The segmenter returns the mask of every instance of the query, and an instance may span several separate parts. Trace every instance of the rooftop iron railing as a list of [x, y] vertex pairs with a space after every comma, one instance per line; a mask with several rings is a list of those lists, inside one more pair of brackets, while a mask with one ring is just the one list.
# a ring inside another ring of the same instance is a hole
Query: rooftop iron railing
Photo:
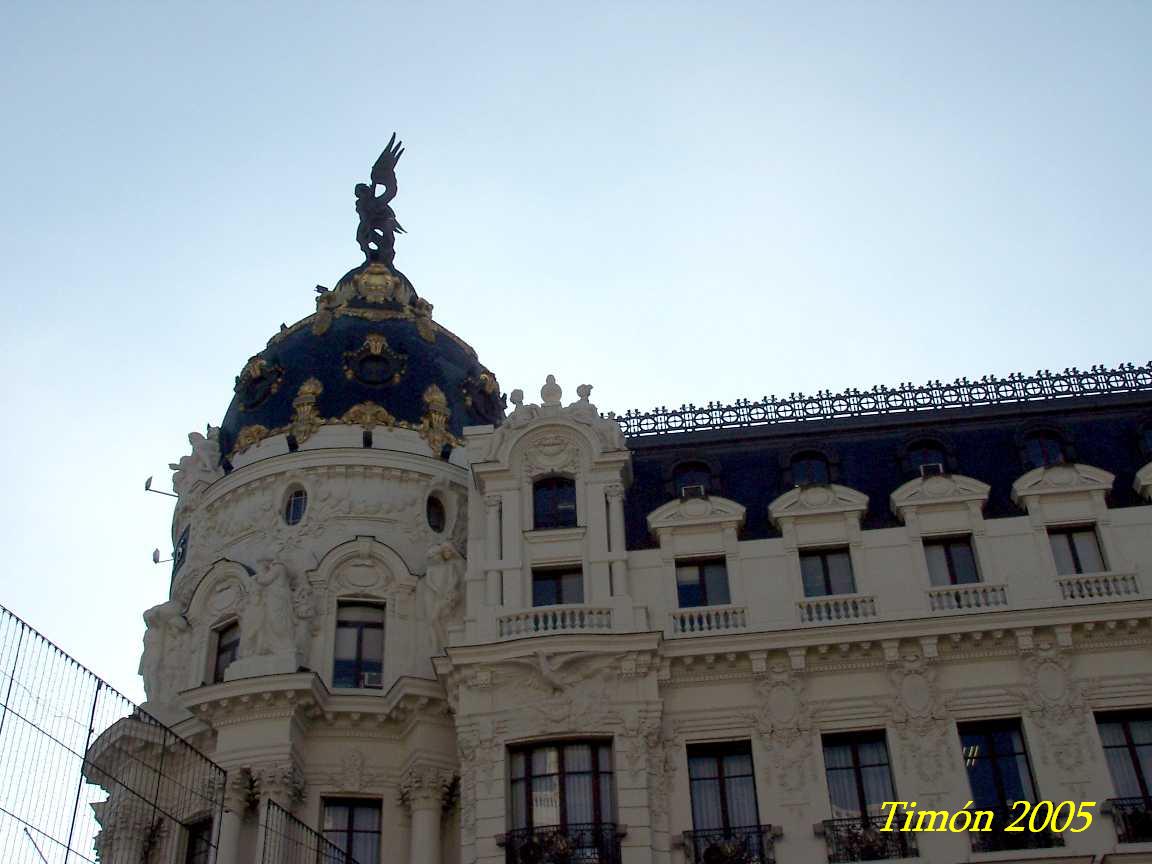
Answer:
[[877, 386], [868, 390], [848, 389], [840, 392], [820, 391], [814, 394], [794, 393], [784, 398], [768, 396], [756, 401], [744, 399], [729, 403], [709, 402], [706, 406], [683, 405], [679, 408], [658, 407], [648, 411], [631, 410], [615, 418], [626, 437], [726, 429], [875, 415], [912, 413], [945, 409], [1041, 401], [1076, 397], [1152, 391], [1152, 361], [1142, 366], [1123, 364], [1113, 368], [1094, 366], [1089, 370], [1067, 369], [1062, 372], [1039, 371], [1029, 376], [1018, 373], [1003, 377], [987, 376], [975, 381], [964, 378], [948, 383], [934, 380], [923, 385], [903, 383], [896, 387]]

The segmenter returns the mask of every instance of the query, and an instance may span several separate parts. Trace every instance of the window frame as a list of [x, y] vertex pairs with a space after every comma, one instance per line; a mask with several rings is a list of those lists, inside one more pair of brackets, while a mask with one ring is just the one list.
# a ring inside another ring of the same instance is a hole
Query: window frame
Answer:
[[[328, 842], [333, 843], [347, 855], [351, 857], [355, 848], [354, 840], [357, 834], [376, 834], [376, 862], [361, 862], [361, 864], [380, 864], [383, 858], [381, 848], [383, 837], [383, 803], [381, 798], [336, 796], [328, 797], [321, 797], [320, 832]], [[374, 805], [377, 815], [377, 829], [373, 831], [356, 830], [354, 813], [357, 808], [366, 809]], [[348, 807], [348, 818], [347, 827], [340, 829], [329, 829], [324, 827], [327, 823], [327, 811], [329, 807]], [[334, 832], [344, 834], [345, 846], [329, 835]]]
[[[364, 630], [381, 630], [381, 656], [379, 660], [380, 674], [383, 675], [386, 652], [387, 614], [387, 605], [382, 602], [365, 599], [350, 598], [337, 601], [333, 636], [332, 688], [344, 690], [375, 690], [383, 687], [366, 687], [363, 682], [365, 660], [364, 651]], [[340, 658], [339, 653], [339, 642], [342, 626], [346, 629], [356, 629], [356, 658]], [[341, 615], [344, 610], [352, 608], [371, 609], [380, 613], [380, 623], [366, 621], [342, 620]], [[354, 660], [356, 685], [337, 684], [337, 663], [343, 661]]]
[[[284, 505], [282, 509], [282, 517], [285, 523], [290, 526], [299, 525], [304, 519], [307, 512], [308, 502], [308, 493], [303, 487], [295, 486], [289, 490], [284, 500]], [[300, 502], [297, 513], [297, 502]]]
[[[1095, 715], [1097, 728], [1103, 723], [1120, 724], [1125, 740], [1123, 745], [1111, 745], [1101, 742], [1114, 792], [1120, 797], [1140, 797], [1146, 800], [1152, 800], [1152, 769], [1146, 773], [1136, 747], [1152, 747], [1152, 744], [1137, 745], [1133, 739], [1130, 724], [1134, 721], [1152, 722], [1152, 710], [1130, 710], [1118, 712], [1102, 712]], [[1140, 791], [1139, 796], [1121, 796], [1108, 759], [1109, 750], [1124, 750], [1129, 760]]]
[[[850, 546], [845, 545], [835, 546], [800, 548], [798, 552], [801, 580], [801, 585], [805, 598], [837, 596], [844, 596], [859, 593], [856, 581], [855, 567]], [[852, 585], [850, 591], [844, 592], [831, 592], [831, 581], [827, 558], [831, 553], [844, 553], [848, 562]], [[808, 594], [807, 589], [807, 584], [804, 578], [804, 558], [820, 557], [821, 569], [826, 592], [822, 594]]]
[[[922, 544], [925, 554], [925, 559], [928, 569], [930, 584], [934, 587], [947, 587], [961, 585], [978, 584], [984, 582], [974, 539], [971, 533], [962, 534], [932, 535], [922, 537]], [[968, 549], [972, 559], [975, 576], [974, 580], [961, 582], [957, 580], [957, 572], [953, 562], [952, 545], [964, 544]], [[936, 547], [943, 547], [944, 553], [945, 565], [949, 581], [945, 583], [937, 583], [932, 581], [933, 572], [928, 552], [929, 546]]]
[[[557, 827], [562, 831], [567, 831], [571, 824], [588, 824], [597, 825], [616, 824], [616, 812], [607, 814], [610, 818], [605, 818], [601, 787], [601, 778], [606, 775], [612, 785], [612, 796], [614, 805], [617, 792], [615, 785], [615, 757], [612, 738], [574, 738], [569, 739], [542, 741], [511, 745], [507, 747], [508, 767], [508, 820], [513, 831], [532, 831], [545, 828]], [[555, 776], [557, 780], [557, 807], [561, 820], [559, 825], [536, 825], [531, 791], [533, 781], [536, 776]], [[568, 818], [566, 777], [588, 773], [592, 779], [592, 823], [570, 823]], [[565, 772], [564, 755], [565, 747], [586, 745], [591, 748], [591, 771]], [[555, 775], [533, 775], [532, 770], [533, 753], [553, 749], [557, 752], [557, 771]], [[525, 798], [524, 816], [526, 824], [522, 826], [515, 825], [513, 818], [513, 797], [516, 793], [517, 782], [529, 791]], [[512, 758], [516, 753], [524, 756], [524, 773], [522, 777], [513, 777]], [[606, 772], [600, 766], [600, 748], [607, 748], [609, 768]]]
[[[731, 605], [732, 601], [731, 581], [728, 570], [726, 556], [711, 556], [709, 557], [677, 559], [674, 565], [675, 570], [678, 608], [684, 609]], [[708, 581], [705, 577], [704, 567], [717, 565], [723, 568], [723, 577], [727, 599], [720, 601], [711, 601], [708, 595]], [[699, 592], [702, 602], [685, 604], [681, 588], [680, 572], [693, 567], [697, 572], [695, 586]]]
[[[183, 864], [209, 864], [214, 846], [214, 820], [210, 815], [184, 824], [186, 835], [184, 853], [181, 857]], [[197, 842], [201, 837], [206, 845], [201, 847], [197, 847]]]
[[[970, 761], [981, 760], [989, 760], [992, 767], [992, 775], [998, 799], [997, 809], [1007, 810], [1014, 802], [1007, 802], [1001, 764], [1011, 759], [1013, 765], [1018, 765], [1015, 757], [1022, 756], [1028, 773], [1026, 779], [1033, 798], [1039, 797], [1022, 721], [1018, 718], [1001, 718], [989, 720], [980, 720], [957, 723], [957, 732], [961, 743], [962, 757], [965, 764], [965, 772], [969, 785], [969, 793], [975, 801], [976, 794], [972, 787], [971, 772], [968, 766]], [[1018, 734], [1020, 742], [1020, 751], [1009, 754], [997, 753], [992, 736], [998, 732], [1011, 731]], [[969, 757], [964, 742], [965, 735], [981, 734], [982, 745], [990, 755], [985, 756]], [[982, 802], [976, 802], [977, 807], [988, 806]], [[972, 729], [979, 729], [979, 733], [973, 733]]]
[[[857, 819], [864, 823], [870, 824], [875, 817], [869, 813], [869, 803], [862, 768], [881, 767], [877, 765], [861, 765], [860, 748], [862, 744], [877, 741], [883, 744], [885, 760], [882, 767], [887, 769], [888, 783], [894, 797], [896, 793], [895, 777], [893, 773], [891, 752], [887, 744], [887, 732], [883, 728], [845, 732], [829, 733], [821, 736], [822, 753], [828, 749], [829, 745], [842, 745], [847, 742], [851, 748], [852, 769], [858, 803], [858, 812], [853, 816], [837, 816], [833, 812], [832, 819]], [[824, 762], [825, 783], [829, 796], [830, 808], [835, 808], [832, 798], [832, 788], [828, 778], [829, 770], [842, 772], [849, 769], [843, 768], [828, 768], [826, 756]], [[882, 816], [882, 802], [876, 802], [877, 809]]]
[[[1056, 556], [1055, 549], [1051, 550], [1058, 577], [1063, 577], [1108, 572], [1108, 564], [1100, 534], [1095, 523], [1080, 523], [1068, 525], [1054, 525], [1045, 527], [1051, 549], [1053, 536], [1065, 539], [1074, 568], [1073, 572], [1069, 573], [1060, 572], [1059, 562]], [[1076, 544], [1071, 538], [1078, 533], [1088, 533], [1092, 535], [1101, 565], [1101, 570], [1084, 570]]]
[[[230, 618], [213, 627], [211, 683], [215, 684], [224, 683], [228, 667], [237, 660], [241, 636], [239, 618]], [[227, 632], [235, 629], [235, 637], [225, 644], [223, 637]], [[226, 653], [230, 655], [227, 663], [221, 666], [221, 658]]]
[[[693, 830], [710, 831], [730, 831], [754, 827], [758, 827], [760, 816], [755, 758], [749, 738], [731, 741], [694, 743], [686, 745], [686, 756], [688, 764], [689, 803], [693, 821]], [[756, 815], [757, 822], [752, 825], [732, 825], [730, 817], [730, 805], [726, 781], [730, 777], [734, 778], [751, 777], [752, 808]], [[703, 828], [695, 824], [695, 784], [706, 783], [717, 783], [719, 794], [722, 826], [714, 828]], [[751, 767], [749, 774], [724, 774], [724, 756], [748, 756]], [[691, 766], [693, 758], [710, 758], [716, 760], [716, 777], [693, 778]]]
[[[533, 567], [531, 571], [531, 606], [534, 608], [551, 606], [580, 605], [585, 602], [584, 569], [581, 564], [570, 564], [568, 565], [553, 565]], [[538, 581], [554, 581], [556, 585], [555, 595], [560, 599], [553, 603], [537, 603], [536, 588]], [[579, 574], [579, 599], [564, 599], [564, 592], [563, 587], [565, 583], [563, 577]]]
[[[563, 530], [578, 527], [580, 511], [575, 477], [557, 473], [533, 479], [531, 490], [532, 496], [532, 530], [538, 531], [551, 530]], [[572, 498], [571, 507], [561, 506], [556, 497], [559, 488], [570, 488]], [[541, 507], [540, 498], [542, 493], [549, 493], [554, 496], [547, 509]], [[567, 513], [570, 508], [571, 513], [570, 522]], [[560, 512], [566, 514], [561, 518]], [[542, 519], [542, 514], [548, 518]]]

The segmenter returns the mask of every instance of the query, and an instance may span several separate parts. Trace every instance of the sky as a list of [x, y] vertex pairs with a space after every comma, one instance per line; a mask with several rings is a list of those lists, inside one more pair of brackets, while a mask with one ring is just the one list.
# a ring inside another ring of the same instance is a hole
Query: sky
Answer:
[[133, 698], [143, 698], [137, 672], [145, 608], [167, 599], [168, 566], [151, 564], [152, 548], [170, 549], [171, 499], [143, 493], [145, 477], [168, 489], [168, 464], [187, 452], [186, 433], [221, 421], [242, 365], [276, 330], [312, 312], [315, 284], [331, 285], [359, 261], [352, 192], [395, 129], [407, 147], [399, 168], [397, 264], [435, 307], [435, 318], [470, 342], [507, 391], [522, 387], [531, 399], [551, 372], [574, 399], [576, 384], [591, 383], [601, 411], [1121, 362], [1147, 363], [1152, 233], [1152, 2], [1091, 2], [743, 2], [227, 3], [0, 3], [0, 280], [7, 312], [0, 321], [3, 400], [0, 601]]

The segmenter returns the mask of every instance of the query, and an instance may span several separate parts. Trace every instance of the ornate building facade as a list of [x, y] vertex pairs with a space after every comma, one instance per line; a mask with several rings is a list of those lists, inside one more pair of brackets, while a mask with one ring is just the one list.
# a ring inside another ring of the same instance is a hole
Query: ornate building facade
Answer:
[[[191, 436], [192, 453], [176, 464], [171, 599], [149, 610], [142, 668], [150, 709], [229, 772], [223, 819], [211, 828], [222, 864], [269, 860], [268, 813], [289, 813], [362, 863], [461, 864], [915, 861], [1152, 862], [1152, 366], [603, 417], [581, 384], [573, 401], [549, 375], [536, 404], [514, 389], [506, 400], [470, 346], [432, 320], [432, 308], [392, 264], [393, 213], [360, 190], [364, 263], [317, 297], [316, 313], [281, 331], [244, 364], [222, 424]], [[923, 810], [994, 811], [992, 831], [883, 833], [887, 800]], [[1001, 831], [1014, 801], [1092, 802], [1089, 821], [1018, 833]], [[203, 860], [193, 824], [186, 839], [163, 846], [164, 864]], [[387, 186], [399, 149], [372, 179]]]

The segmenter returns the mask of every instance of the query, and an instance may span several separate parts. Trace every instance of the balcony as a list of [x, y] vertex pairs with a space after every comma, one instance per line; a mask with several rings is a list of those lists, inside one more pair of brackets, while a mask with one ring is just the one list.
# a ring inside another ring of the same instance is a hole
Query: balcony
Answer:
[[[971, 847], [973, 852], [991, 852], [1054, 848], [1064, 846], [1063, 836], [1048, 830], [1041, 832], [1031, 832], [1026, 822], [1022, 823], [1023, 831], [1004, 831], [1004, 826], [1011, 824], [1020, 816], [1020, 808], [992, 808], [993, 818], [991, 831], [970, 832]], [[976, 812], [983, 812], [986, 808], [976, 808]]]
[[684, 848], [689, 864], [775, 864], [774, 849], [775, 829], [769, 825], [760, 825], [734, 828], [689, 831], [683, 832]]
[[929, 589], [928, 596], [930, 609], [934, 612], [957, 612], [1002, 607], [1008, 605], [1006, 585], [979, 583], [970, 583]]
[[1141, 594], [1138, 579], [1134, 573], [1100, 572], [1064, 576], [1057, 579], [1063, 600], [1070, 602], [1097, 602], [1134, 599]]
[[746, 629], [747, 624], [747, 613], [745, 607], [727, 606], [703, 606], [675, 610], [671, 614], [672, 634], [679, 635], [706, 634]]
[[873, 618], [876, 614], [875, 598], [871, 595], [855, 594], [846, 594], [807, 598], [798, 603], [800, 619], [803, 624], [830, 624], [845, 623]]
[[914, 834], [896, 831], [884, 832], [879, 830], [879, 821], [857, 818], [825, 820], [821, 825], [826, 844], [828, 863], [889, 860], [916, 857], [918, 852]]
[[1118, 843], [1135, 843], [1152, 842], [1152, 799], [1139, 797], [1110, 799], [1109, 803]]
[[564, 632], [603, 632], [612, 630], [612, 612], [610, 608], [570, 604], [540, 607], [501, 616], [498, 620], [498, 633], [500, 638], [510, 638]]
[[624, 832], [614, 823], [584, 823], [565, 826], [543, 826], [511, 831], [504, 835], [505, 864], [621, 864], [620, 840]]

